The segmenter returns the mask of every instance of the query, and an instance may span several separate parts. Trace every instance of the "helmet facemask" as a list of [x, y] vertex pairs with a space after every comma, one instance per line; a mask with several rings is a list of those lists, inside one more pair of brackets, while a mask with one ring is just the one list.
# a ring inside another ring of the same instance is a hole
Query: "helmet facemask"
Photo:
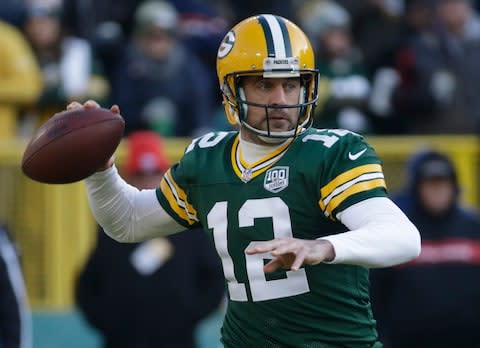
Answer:
[[[236, 73], [225, 76], [224, 83], [222, 89], [223, 97], [228, 119], [234, 121], [233, 124], [237, 124], [246, 128], [257, 135], [262, 137], [277, 139], [285, 139], [294, 137], [311, 127], [313, 120], [312, 114], [318, 99], [317, 95], [318, 85], [318, 75], [316, 71], [311, 71], [305, 70], [298, 72], [291, 71], [286, 74], [284, 70], [275, 75], [269, 71], [268, 78], [282, 78], [294, 76], [299, 76], [301, 85], [298, 103], [289, 105], [273, 104], [261, 104], [253, 102], [247, 100], [242, 85], [242, 78], [249, 76], [267, 75], [259, 70], [255, 71]], [[298, 115], [296, 125], [291, 130], [279, 132], [270, 130], [270, 111], [274, 109], [291, 109], [293, 108], [298, 109]], [[248, 123], [248, 106], [263, 108], [265, 112], [267, 128], [266, 130], [256, 128]]]

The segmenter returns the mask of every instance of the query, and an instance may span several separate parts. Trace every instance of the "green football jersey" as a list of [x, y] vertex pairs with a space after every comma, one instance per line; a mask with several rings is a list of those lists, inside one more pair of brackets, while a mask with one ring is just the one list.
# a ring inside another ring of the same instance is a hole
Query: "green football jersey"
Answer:
[[263, 273], [263, 266], [272, 258], [270, 254], [245, 255], [245, 249], [260, 242], [283, 237], [311, 239], [347, 231], [346, 227], [336, 219], [337, 214], [351, 205], [368, 198], [387, 196], [386, 187], [380, 161], [372, 148], [357, 134], [343, 130], [324, 130], [310, 129], [264, 158], [250, 165], [244, 160], [240, 149], [238, 132], [216, 132], [193, 140], [181, 160], [166, 173], [157, 192], [158, 199], [163, 208], [178, 222], [187, 227], [202, 226], [211, 236], [222, 262], [228, 291], [229, 302], [222, 329], [222, 341], [225, 347], [233, 348], [244, 347], [267, 348], [293, 347], [304, 348], [360, 347], [364, 348], [379, 347], [369, 297], [368, 269], [359, 266], [342, 264], [323, 264], [302, 267], [297, 272], [282, 270], [268, 274]]

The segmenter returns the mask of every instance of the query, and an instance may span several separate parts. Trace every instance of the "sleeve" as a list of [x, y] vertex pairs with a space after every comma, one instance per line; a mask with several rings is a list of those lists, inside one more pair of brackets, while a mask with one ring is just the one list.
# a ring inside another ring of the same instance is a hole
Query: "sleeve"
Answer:
[[154, 190], [140, 190], [126, 183], [119, 175], [115, 166], [94, 174], [85, 180], [90, 207], [97, 221], [108, 235], [119, 242], [137, 242], [160, 236], [164, 236], [185, 230], [159, 204]]
[[320, 194], [319, 205], [324, 215], [336, 221], [336, 215], [348, 207], [361, 201], [369, 198], [378, 197], [387, 197], [387, 191], [381, 162], [374, 150], [362, 137], [352, 132], [341, 130], [329, 130], [332, 134], [328, 136], [339, 140], [324, 152], [326, 160], [321, 169], [321, 173], [318, 177], [318, 185]]
[[364, 200], [344, 210], [337, 217], [350, 231], [320, 238], [330, 241], [335, 251], [335, 258], [331, 263], [356, 264], [369, 268], [388, 267], [409, 261], [420, 254], [421, 246], [419, 231], [405, 215], [389, 198], [379, 197]]
[[158, 200], [163, 209], [181, 225], [187, 228], [199, 227], [200, 225], [199, 219], [197, 215], [197, 211], [191, 202], [190, 196], [191, 188], [191, 180], [184, 174], [188, 172], [190, 176], [194, 176], [195, 171], [191, 169], [186, 171], [184, 167], [188, 166], [188, 160], [183, 157], [181, 161], [173, 166], [165, 174], [159, 187], [156, 192]]

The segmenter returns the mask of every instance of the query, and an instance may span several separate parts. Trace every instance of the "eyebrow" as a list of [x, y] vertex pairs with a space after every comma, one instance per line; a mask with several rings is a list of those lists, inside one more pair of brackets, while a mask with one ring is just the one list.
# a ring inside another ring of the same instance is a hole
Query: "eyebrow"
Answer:
[[267, 81], [277, 80], [290, 81], [300, 81], [300, 77], [291, 77], [273, 78], [268, 78], [261, 76], [251, 76], [253, 79], [250, 81], [256, 82], [264, 80]]

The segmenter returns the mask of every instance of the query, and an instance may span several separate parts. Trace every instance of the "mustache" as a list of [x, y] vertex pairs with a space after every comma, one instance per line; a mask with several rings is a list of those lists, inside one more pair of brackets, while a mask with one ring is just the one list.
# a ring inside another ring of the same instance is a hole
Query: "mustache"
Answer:
[[239, 104], [247, 105], [248, 107], [261, 108], [265, 110], [265, 111], [270, 110], [276, 110], [295, 109], [299, 109], [303, 106], [299, 104], [264, 104], [252, 102], [245, 100], [238, 99]]
[[265, 108], [265, 117], [272, 118], [289, 118], [289, 114], [283, 109], [276, 109], [278, 108], [273, 109]]

